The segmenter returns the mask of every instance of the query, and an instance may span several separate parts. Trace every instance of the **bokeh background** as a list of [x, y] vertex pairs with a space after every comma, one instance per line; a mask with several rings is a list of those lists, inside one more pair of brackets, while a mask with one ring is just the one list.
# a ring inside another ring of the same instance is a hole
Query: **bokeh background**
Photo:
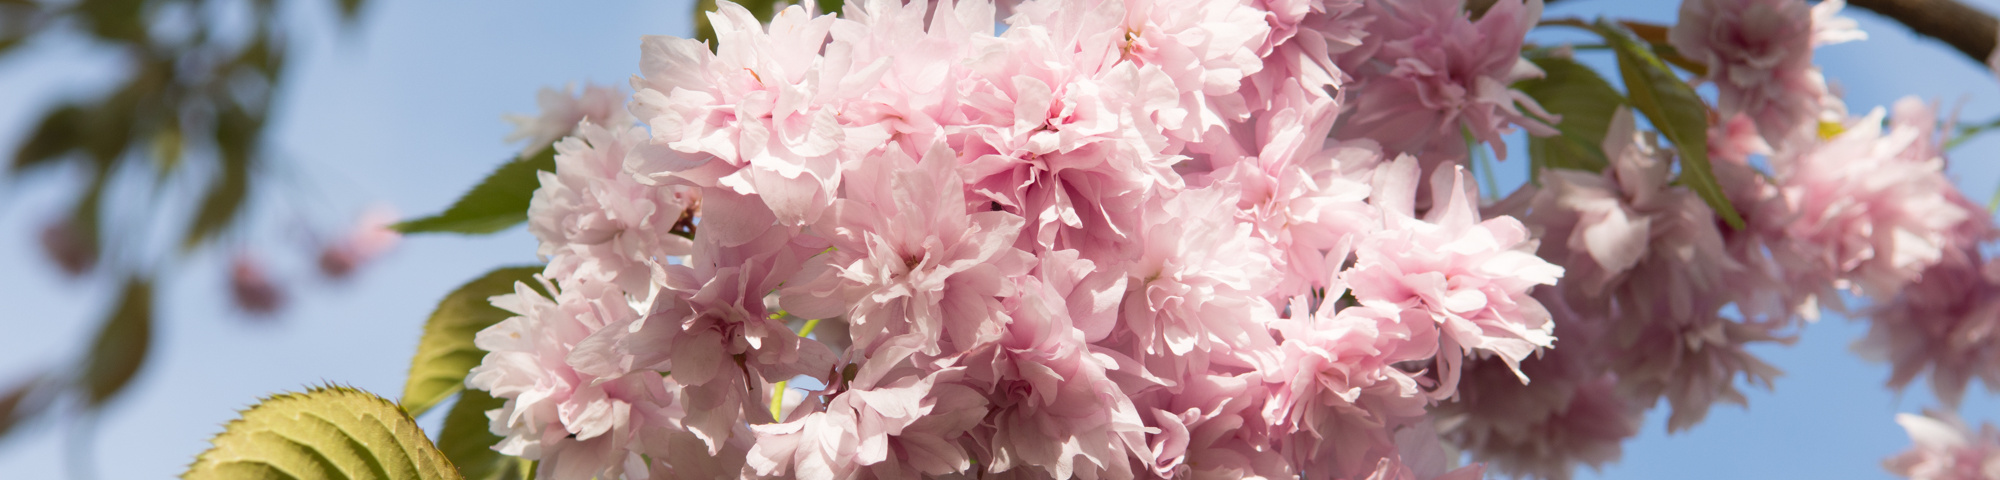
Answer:
[[[341, 223], [370, 204], [389, 204], [407, 216], [439, 211], [521, 147], [501, 140], [512, 128], [502, 115], [534, 112], [538, 88], [583, 82], [624, 86], [637, 69], [641, 35], [689, 35], [692, 0], [596, 0], [585, 2], [505, 0], [376, 0], [351, 25], [342, 26], [331, 2], [286, 2], [293, 63], [279, 92], [267, 143], [279, 166], [249, 204], [246, 235], [288, 284], [284, 313], [268, 318], [245, 314], [228, 301], [227, 249], [206, 250], [158, 281], [154, 347], [139, 378], [98, 417], [56, 414], [30, 423], [0, 441], [0, 478], [166, 478], [179, 475], [223, 423], [265, 394], [328, 383], [351, 385], [391, 397], [398, 395], [423, 322], [444, 293], [496, 266], [535, 262], [534, 239], [519, 227], [493, 236], [407, 236], [397, 249], [341, 282], [309, 276], [314, 247], [296, 225]], [[1740, 478], [1889, 478], [1878, 462], [1910, 444], [1892, 415], [1936, 405], [1922, 382], [1902, 394], [1883, 388], [1888, 367], [1859, 360], [1847, 347], [1866, 332], [1866, 325], [1832, 314], [1805, 328], [1796, 345], [1758, 349], [1757, 353], [1786, 372], [1773, 391], [1751, 390], [1749, 410], [1721, 405], [1693, 430], [1667, 435], [1664, 409], [1655, 409], [1618, 464], [1579, 477], [1623, 479]], [[110, 310], [117, 282], [65, 276], [43, 253], [36, 233], [70, 202], [84, 172], [61, 170], [0, 182], [0, 385], [84, 354], [97, 322]], [[1938, 101], [1968, 124], [2000, 117], [2000, 81], [1986, 68], [1867, 11], [1849, 9], [1871, 39], [1823, 48], [1817, 58], [1857, 114], [1913, 94]], [[78, 35], [41, 37], [0, 60], [0, 151], [13, 151], [44, 109], [68, 99], [99, 96], [124, 74], [112, 56]], [[2000, 135], [1970, 141], [1951, 153], [1953, 176], [1971, 197], [1985, 200], [2000, 183]], [[1567, 0], [1548, 7], [1545, 18], [1613, 16], [1671, 24], [1678, 2], [1662, 0]], [[2000, 396], [1975, 388], [1959, 412], [1971, 421], [2000, 421]], [[1519, 154], [1500, 166], [1502, 184], [1518, 184], [1526, 174]], [[1584, 52], [1578, 56], [1611, 73], [1608, 53]], [[162, 211], [177, 226], [193, 211]], [[1986, 12], [2000, 11], [2000, 0], [1975, 0]], [[1539, 33], [1534, 38], [1548, 43], [1571, 37]], [[191, 206], [193, 200], [168, 198], [162, 203]], [[441, 414], [420, 421], [434, 431]]]

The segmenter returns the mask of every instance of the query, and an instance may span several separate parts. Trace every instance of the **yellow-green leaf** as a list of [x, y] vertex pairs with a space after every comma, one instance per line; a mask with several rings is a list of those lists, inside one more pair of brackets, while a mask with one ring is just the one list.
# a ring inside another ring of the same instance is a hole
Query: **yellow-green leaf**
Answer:
[[540, 185], [537, 171], [555, 171], [554, 148], [544, 148], [535, 155], [519, 158], [504, 164], [440, 214], [396, 224], [393, 228], [403, 233], [449, 232], [471, 234], [480, 234], [496, 232], [526, 221], [528, 209], [535, 191]]
[[304, 393], [286, 393], [269, 397], [244, 412], [212, 440], [213, 447], [200, 455], [182, 478], [188, 480], [290, 479], [303, 480], [339, 479], [456, 480], [463, 478], [430, 441], [410, 416], [388, 400], [364, 391], [342, 387], [316, 387]]
[[86, 361], [80, 381], [91, 407], [101, 405], [123, 389], [137, 373], [143, 364], [148, 351], [151, 338], [152, 288], [148, 279], [136, 277], [127, 280], [116, 309], [100, 328]]
[[533, 276], [543, 269], [537, 266], [503, 268], [493, 271], [458, 288], [443, 299], [426, 324], [413, 360], [401, 401], [402, 406], [413, 415], [421, 415], [445, 399], [462, 390], [465, 377], [471, 368], [479, 364], [486, 353], [473, 345], [476, 333], [513, 315], [489, 303], [489, 297], [513, 293], [515, 282], [524, 282], [532, 286], [538, 285]]
[[1706, 105], [1689, 85], [1675, 76], [1662, 60], [1650, 50], [1611, 23], [1600, 21], [1595, 28], [1615, 50], [1621, 74], [1633, 106], [1645, 115], [1658, 130], [1676, 146], [1681, 160], [1681, 172], [1677, 181], [1697, 194], [1733, 228], [1744, 229], [1744, 221], [1717, 182], [1707, 156], [1708, 113]]
[[457, 402], [448, 412], [436, 445], [468, 480], [527, 480], [533, 470], [533, 462], [522, 458], [502, 454], [491, 448], [503, 438], [490, 432], [487, 411], [501, 408], [506, 400], [493, 397], [481, 390], [467, 389], [461, 393]]

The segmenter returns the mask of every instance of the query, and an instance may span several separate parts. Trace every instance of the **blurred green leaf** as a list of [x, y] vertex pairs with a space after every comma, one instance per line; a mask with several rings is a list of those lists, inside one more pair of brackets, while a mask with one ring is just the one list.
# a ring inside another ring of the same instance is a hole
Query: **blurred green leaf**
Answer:
[[195, 219], [182, 243], [183, 250], [192, 250], [229, 226], [240, 211], [248, 192], [250, 174], [247, 159], [224, 157], [222, 170], [202, 200]]
[[492, 449], [503, 438], [491, 432], [486, 411], [504, 407], [505, 399], [496, 398], [481, 390], [468, 389], [463, 391], [445, 419], [437, 443], [440, 450], [468, 480], [527, 480], [533, 470], [533, 462], [522, 458], [502, 454]]
[[844, 6], [844, 0], [816, 0], [815, 4], [820, 14], [840, 14]]
[[123, 389], [143, 366], [152, 336], [152, 287], [148, 278], [134, 277], [127, 281], [115, 310], [100, 328], [86, 361], [80, 381], [91, 407], [100, 406]]
[[472, 234], [480, 234], [496, 232], [526, 221], [528, 208], [534, 192], [541, 184], [536, 171], [555, 171], [554, 148], [545, 148], [531, 156], [517, 159], [504, 164], [463, 196], [441, 214], [396, 224], [391, 227], [403, 233], [450, 232]]
[[91, 32], [101, 39], [137, 43], [144, 41], [147, 33], [144, 15], [145, 0], [83, 0], [77, 4], [76, 9], [87, 20]]
[[489, 297], [513, 293], [515, 282], [525, 282], [539, 291], [539, 284], [533, 277], [543, 269], [539, 266], [523, 266], [497, 269], [454, 290], [441, 301], [426, 324], [410, 369], [400, 404], [413, 415], [421, 415], [453, 394], [463, 390], [465, 378], [470, 369], [479, 364], [486, 353], [474, 346], [474, 337], [479, 331], [514, 315], [489, 303]]
[[1547, 74], [1543, 78], [1526, 80], [1516, 84], [1516, 88], [1527, 94], [1548, 111], [1562, 116], [1562, 120], [1554, 125], [1560, 134], [1549, 137], [1530, 137], [1527, 142], [1531, 158], [1542, 167], [1581, 170], [1594, 172], [1601, 171], [1609, 163], [1601, 147], [1613, 114], [1625, 102], [1624, 97], [1592, 69], [1569, 58], [1542, 57], [1532, 61]]
[[187, 480], [292, 479], [302, 480], [341, 479], [450, 480], [463, 478], [426, 436], [413, 419], [390, 402], [368, 392], [344, 387], [317, 387], [305, 393], [286, 393], [269, 397], [244, 412], [211, 441], [213, 447], [201, 454], [182, 477]]
[[1646, 115], [1653, 125], [1676, 146], [1681, 162], [1681, 172], [1677, 181], [1692, 190], [1732, 227], [1739, 229], [1744, 228], [1744, 221], [1717, 182], [1707, 156], [1708, 113], [1706, 105], [1689, 85], [1676, 77], [1660, 59], [1621, 30], [1607, 22], [1600, 21], [1596, 29], [1615, 50], [1621, 74], [1633, 106]]
[[64, 154], [80, 149], [86, 141], [89, 121], [87, 112], [78, 105], [66, 105], [52, 109], [46, 113], [26, 140], [17, 149], [9, 169], [11, 174], [17, 174], [36, 167], [48, 164], [61, 158]]
[[342, 21], [351, 23], [356, 20], [364, 4], [363, 0], [339, 0], [338, 2]]

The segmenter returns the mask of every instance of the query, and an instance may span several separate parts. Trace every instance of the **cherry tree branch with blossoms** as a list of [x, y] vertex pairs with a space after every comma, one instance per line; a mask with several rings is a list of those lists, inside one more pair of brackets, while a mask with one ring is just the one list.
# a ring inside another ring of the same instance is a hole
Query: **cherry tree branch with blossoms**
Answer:
[[[436, 452], [464, 470], [542, 478], [1478, 478], [1488, 472], [1553, 479], [1616, 460], [1648, 410], [1664, 402], [1670, 432], [1697, 427], [1716, 403], [1748, 404], [1743, 385], [1771, 388], [1780, 372], [1753, 353], [1753, 345], [1788, 343], [1824, 309], [1856, 313], [1872, 326], [1861, 353], [1891, 364], [1894, 389], [1923, 376], [1948, 410], [1974, 381], [2000, 386], [2000, 265], [1980, 251], [2000, 230], [1950, 182], [1936, 106], [1915, 98], [1852, 113], [1812, 60], [1817, 48], [1865, 38], [1836, 2], [1686, 0], [1674, 26], [1605, 20], [1550, 23], [1599, 36], [1617, 68], [1611, 79], [1573, 58], [1587, 53], [1526, 45], [1528, 32], [1543, 25], [1541, 0], [1502, 0], [1475, 16], [1461, 0], [1040, 0], [1021, 2], [867, 0], [828, 14], [790, 5], [764, 17], [728, 1], [706, 13], [713, 42], [646, 36], [629, 98], [610, 86], [546, 97], [543, 116], [518, 122], [529, 147], [441, 215], [401, 224], [402, 231], [482, 233], [525, 222], [547, 264], [496, 271], [447, 297], [424, 335], [401, 408], [418, 416], [457, 394]], [[1887, 466], [1917, 479], [1966, 470], [1947, 461], [1985, 452], [1967, 428], [1936, 427], [1943, 415], [1901, 418], [1920, 446]], [[190, 475], [305, 460], [245, 439], [286, 425], [245, 421], [226, 432]], [[1523, 131], [1535, 180], [1487, 205], [1467, 165], [1484, 150], [1502, 157]], [[316, 395], [355, 401], [344, 389], [281, 397], [289, 409]]]

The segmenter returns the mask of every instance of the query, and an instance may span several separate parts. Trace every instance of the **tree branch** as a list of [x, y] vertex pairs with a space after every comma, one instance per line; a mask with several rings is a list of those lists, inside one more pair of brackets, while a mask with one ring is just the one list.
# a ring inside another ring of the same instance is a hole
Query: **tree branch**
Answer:
[[1906, 25], [1916, 33], [1943, 41], [1980, 64], [1986, 64], [1996, 45], [1996, 37], [2000, 37], [2000, 21], [1990, 15], [1955, 0], [1849, 0], [1851, 5], [1867, 9]]

